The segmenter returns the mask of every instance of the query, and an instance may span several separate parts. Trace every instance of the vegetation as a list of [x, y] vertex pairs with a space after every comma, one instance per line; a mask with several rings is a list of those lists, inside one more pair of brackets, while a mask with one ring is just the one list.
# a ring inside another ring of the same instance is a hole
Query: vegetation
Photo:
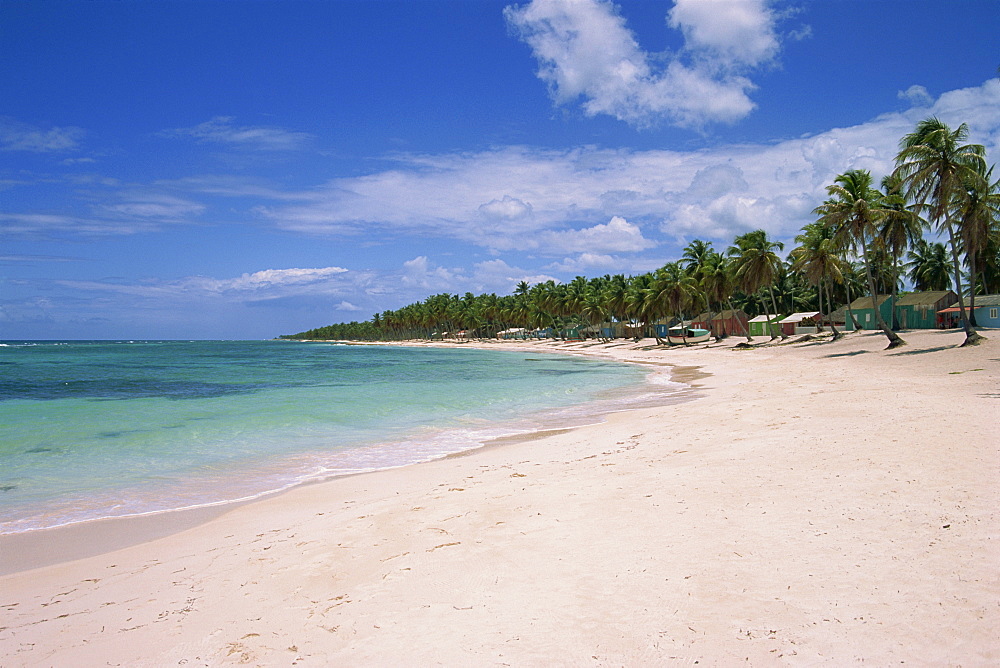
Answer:
[[[695, 239], [683, 251], [681, 258], [649, 273], [627, 276], [620, 274], [590, 278], [579, 276], [565, 284], [549, 281], [533, 285], [521, 281], [510, 296], [441, 293], [398, 309], [378, 313], [370, 321], [334, 324], [281, 338], [374, 341], [444, 338], [493, 338], [501, 331], [514, 338], [545, 329], [555, 338], [606, 338], [605, 328], [616, 322], [616, 336], [657, 337], [653, 323], [683, 321], [705, 313], [708, 318], [727, 310], [741, 310], [751, 317], [765, 313], [812, 311], [828, 314], [858, 296], [896, 295], [906, 277], [916, 290], [957, 290], [968, 346], [982, 339], [966, 310], [966, 296], [973, 306], [976, 294], [1000, 293], [1000, 180], [994, 180], [981, 145], [966, 144], [968, 129], [964, 124], [953, 130], [936, 118], [928, 118], [901, 140], [895, 168], [876, 188], [868, 170], [852, 169], [837, 176], [827, 188], [829, 198], [814, 209], [817, 218], [804, 225], [785, 261], [778, 257], [784, 246], [761, 229], [738, 235], [724, 252], [715, 251], [711, 242]], [[892, 347], [906, 344], [895, 331], [897, 322], [885, 323], [875, 308], [876, 320]], [[926, 232], [937, 234], [941, 240], [923, 238]], [[835, 338], [842, 336], [830, 322]], [[774, 328], [771, 339], [782, 335]]]

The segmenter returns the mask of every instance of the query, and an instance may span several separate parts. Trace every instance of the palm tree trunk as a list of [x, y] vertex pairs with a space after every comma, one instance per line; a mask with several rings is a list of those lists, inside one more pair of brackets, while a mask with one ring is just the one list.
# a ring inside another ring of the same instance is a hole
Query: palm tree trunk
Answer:
[[975, 302], [977, 278], [976, 253], [969, 253], [967, 256], [970, 268], [970, 323], [972, 327], [977, 327], [975, 306]]
[[[832, 318], [832, 310], [829, 319], [830, 326], [833, 333], [832, 341], [840, 340], [843, 336], [843, 333], [839, 332], [836, 328], [835, 324]], [[828, 308], [832, 308], [833, 303], [832, 296], [832, 290], [829, 285], [827, 288], [827, 300]]]
[[[737, 316], [737, 320], [740, 324], [740, 327], [743, 331], [743, 333], [746, 338], [748, 342], [752, 342], [752, 337], [750, 334], [748, 326], [744, 325], [742, 321]], [[731, 312], [733, 312], [735, 318], [735, 309], [731, 300], [732, 299], [727, 299], [727, 304]]]
[[818, 331], [819, 332], [823, 331], [824, 322], [823, 307], [823, 281], [821, 277], [818, 282], [817, 288], [818, 298], [818, 304], [820, 313], [820, 317]]
[[898, 317], [896, 306], [898, 295], [898, 276], [895, 257], [893, 260], [893, 283], [891, 292], [892, 308], [892, 326], [893, 331], [898, 331], [901, 329]]
[[860, 330], [861, 326], [851, 307], [852, 302], [850, 287], [849, 283], [845, 280], [845, 293], [847, 300], [847, 305], [846, 303], [848, 317], [851, 319], [854, 331]]
[[[774, 310], [774, 314], [776, 318], [778, 314], [776, 301], [771, 286], [768, 286], [768, 291]], [[779, 328], [780, 335], [783, 341], [789, 337]], [[777, 337], [774, 333], [774, 329], [772, 329], [772, 340]], [[771, 326], [776, 328], [777, 323]]]
[[872, 303], [876, 321], [876, 326], [880, 328], [889, 340], [889, 344], [886, 349], [892, 349], [906, 344], [906, 342], [887, 326], [881, 316], [878, 306], [874, 280], [868, 258], [868, 251], [867, 246], [862, 243], [863, 255], [867, 279], [871, 293]]
[[[962, 287], [960, 266], [953, 227], [949, 218], [945, 217], [945, 225], [948, 231], [954, 270], [956, 284], [961, 316], [966, 335], [966, 339], [961, 346], [978, 345], [984, 338], [973, 329], [967, 314], [964, 301]], [[974, 284], [975, 280], [973, 276], [972, 280], [974, 292]]]

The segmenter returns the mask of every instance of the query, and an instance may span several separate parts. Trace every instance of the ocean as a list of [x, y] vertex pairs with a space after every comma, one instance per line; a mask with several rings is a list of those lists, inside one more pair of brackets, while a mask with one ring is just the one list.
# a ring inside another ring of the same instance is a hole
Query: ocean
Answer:
[[411, 464], [478, 447], [491, 439], [595, 422], [609, 412], [683, 398], [688, 386], [671, 382], [667, 371], [564, 355], [456, 348], [371, 346], [273, 341], [113, 341], [17, 342], [0, 342], [0, 533], [22, 532], [102, 518], [156, 513], [251, 499], [308, 481]]

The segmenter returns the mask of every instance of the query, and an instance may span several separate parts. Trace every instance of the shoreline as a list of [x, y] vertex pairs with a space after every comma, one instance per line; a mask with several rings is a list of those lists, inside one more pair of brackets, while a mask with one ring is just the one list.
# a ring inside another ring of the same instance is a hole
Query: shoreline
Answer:
[[700, 367], [710, 375], [697, 380], [700, 398], [692, 402], [611, 414], [606, 422], [420, 464], [304, 486], [226, 511], [194, 527], [114, 552], [1, 577], [7, 621], [0, 633], [0, 656], [17, 666], [109, 661], [152, 666], [187, 661], [204, 665], [237, 662], [289, 665], [297, 659], [341, 663], [667, 663], [679, 660], [820, 663], [849, 661], [986, 664], [1000, 660], [1000, 582], [994, 564], [1000, 562], [1000, 428], [990, 422], [1000, 396], [1000, 348], [995, 341], [960, 350], [961, 332], [908, 332], [908, 347], [886, 352], [883, 337], [859, 332], [839, 342], [767, 346], [747, 351], [725, 350], [741, 340], [687, 349], [552, 345], [548, 351]]
[[[195, 527], [243, 505], [259, 503], [306, 485], [325, 484], [356, 475], [371, 475], [398, 468], [414, 466], [438, 459], [468, 456], [478, 451], [510, 444], [537, 440], [549, 436], [599, 424], [611, 414], [632, 409], [627, 408], [608, 411], [606, 407], [596, 413], [596, 422], [572, 423], [565, 426], [539, 426], [531, 431], [489, 438], [469, 448], [421, 461], [416, 461], [365, 471], [337, 473], [302, 480], [283, 488], [263, 491], [246, 498], [213, 501], [198, 505], [122, 515], [90, 518], [67, 523], [0, 534], [0, 576], [13, 575], [21, 572], [97, 556], [174, 534]], [[694, 368], [670, 366], [671, 381], [688, 384], [686, 379], [700, 377]], [[503, 347], [502, 352], [550, 353], [559, 355], [574, 354], [568, 351], [539, 350], [530, 344], [522, 347], [517, 346]], [[360, 343], [356, 345], [391, 345], [395, 347], [432, 347], [448, 349], [451, 345], [414, 341], [395, 344], [375, 343]], [[664, 397], [663, 405], [692, 400], [696, 395], [685, 389]], [[585, 354], [579, 356], [608, 361], [620, 361], [606, 356]], [[488, 345], [471, 345], [481, 350], [499, 350]], [[659, 363], [622, 361], [635, 366]], [[585, 406], [601, 402], [596, 398], [578, 405]]]

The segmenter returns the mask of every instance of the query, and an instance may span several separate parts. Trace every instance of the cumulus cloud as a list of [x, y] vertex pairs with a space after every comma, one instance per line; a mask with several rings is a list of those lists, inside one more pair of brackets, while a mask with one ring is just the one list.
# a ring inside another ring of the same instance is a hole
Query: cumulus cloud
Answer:
[[524, 282], [532, 285], [548, 281], [558, 281], [555, 277], [545, 274], [541, 274], [510, 265], [503, 260], [498, 259], [476, 263], [473, 268], [472, 277], [473, 291], [477, 293], [488, 292], [496, 292], [500, 294], [507, 294], [513, 291], [517, 284]]
[[907, 90], [896, 93], [898, 98], [909, 102], [915, 106], [925, 106], [933, 102], [933, 98], [924, 86], [918, 85], [912, 85]]
[[84, 133], [83, 129], [76, 127], [58, 127], [44, 128], [20, 122], [12, 118], [6, 117], [0, 117], [0, 151], [18, 151], [42, 153], [59, 152], [76, 149]]
[[299, 149], [313, 137], [307, 133], [291, 131], [279, 128], [260, 126], [235, 126], [233, 117], [219, 116], [193, 127], [165, 130], [161, 134], [168, 137], [191, 137], [201, 142], [222, 144], [256, 150], [282, 151]]
[[582, 98], [583, 111], [590, 116], [607, 115], [641, 128], [664, 120], [682, 127], [697, 128], [712, 122], [730, 123], [745, 117], [755, 106], [747, 94], [755, 87], [744, 73], [774, 59], [779, 49], [774, 16], [763, 0], [719, 0], [709, 3], [698, 0], [679, 0], [667, 16], [669, 26], [682, 32], [686, 46], [676, 54], [653, 56], [642, 49], [614, 4], [605, 0], [534, 0], [525, 6], [508, 6], [504, 13], [509, 26], [531, 49], [539, 64], [538, 75], [547, 85], [556, 104], [566, 104]]
[[620, 270], [623, 264], [622, 260], [611, 255], [586, 252], [572, 258], [568, 258], [548, 266], [552, 270], [567, 274], [585, 274], [596, 270], [600, 272], [605, 271]]
[[364, 311], [361, 307], [355, 305], [345, 300], [341, 302], [332, 308], [337, 311], [354, 312]]
[[771, 60], [777, 55], [779, 45], [774, 28], [774, 18], [763, 0], [714, 0], [710, 3], [703, 0], [677, 0], [668, 15], [668, 24], [684, 33], [687, 50], [700, 54], [716, 67], [728, 68], [741, 65], [757, 65]]
[[403, 286], [428, 291], [454, 291], [456, 283], [462, 278], [462, 270], [450, 270], [444, 267], [433, 264], [426, 256], [419, 256], [403, 263], [403, 270], [400, 277]]
[[492, 220], [507, 221], [516, 220], [531, 215], [532, 210], [531, 205], [518, 199], [505, 194], [501, 200], [495, 199], [479, 207], [479, 211], [487, 218]]
[[639, 227], [616, 215], [606, 224], [601, 224], [579, 230], [553, 231], [540, 236], [536, 246], [552, 254], [561, 254], [573, 252], [635, 252], [654, 247], [656, 243], [644, 237]]

